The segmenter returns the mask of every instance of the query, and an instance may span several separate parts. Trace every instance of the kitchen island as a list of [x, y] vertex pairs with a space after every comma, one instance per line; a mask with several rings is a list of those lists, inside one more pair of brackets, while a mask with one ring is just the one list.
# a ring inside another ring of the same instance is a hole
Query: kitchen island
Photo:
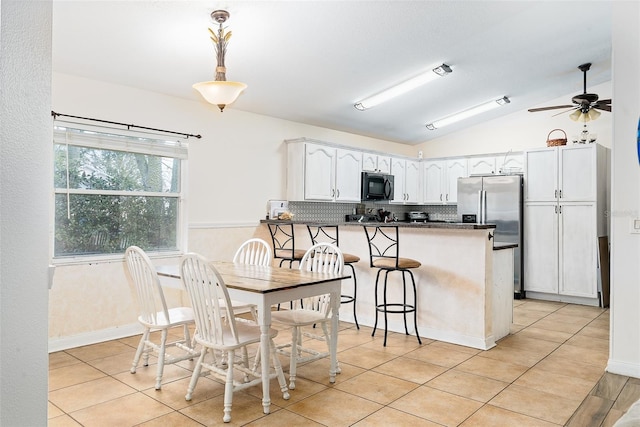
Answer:
[[[511, 304], [504, 304], [505, 290], [508, 286], [498, 292], [494, 289], [494, 270], [501, 270], [510, 266], [494, 265], [493, 226], [489, 224], [455, 223], [443, 222], [411, 223], [397, 222], [388, 225], [398, 225], [400, 229], [399, 243], [401, 256], [418, 260], [422, 266], [413, 270], [417, 287], [418, 329], [421, 337], [439, 340], [485, 350], [493, 347], [498, 339], [507, 334], [509, 329]], [[340, 246], [343, 251], [361, 257], [360, 261], [354, 264], [358, 280], [358, 293], [357, 306], [358, 320], [361, 325], [373, 326], [375, 319], [374, 288], [377, 270], [370, 267], [368, 245], [363, 225], [385, 225], [381, 223], [370, 223], [345, 222], [340, 224]], [[297, 249], [306, 249], [312, 244], [305, 225], [315, 223], [300, 221], [263, 220], [263, 238], [269, 239], [267, 222], [294, 223]], [[405, 333], [402, 315], [391, 315], [389, 319], [388, 330]], [[401, 275], [389, 275], [390, 289], [402, 290]], [[340, 312], [340, 320], [353, 321], [351, 307], [345, 307]], [[508, 325], [493, 325], [499, 319], [508, 319]], [[507, 263], [511, 260], [507, 256], [495, 258], [502, 263]], [[506, 296], [512, 299], [513, 281]], [[494, 303], [494, 295], [500, 296], [501, 304]], [[499, 247], [504, 250], [508, 253], [510, 248]]]

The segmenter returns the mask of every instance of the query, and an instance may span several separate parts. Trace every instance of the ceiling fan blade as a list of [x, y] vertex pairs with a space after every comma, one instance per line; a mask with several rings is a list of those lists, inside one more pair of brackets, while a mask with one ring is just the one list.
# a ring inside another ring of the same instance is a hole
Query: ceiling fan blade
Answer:
[[568, 108], [573, 108], [576, 106], [572, 105], [558, 105], [560, 106], [555, 106], [545, 107], [530, 109], [527, 111], [531, 112], [535, 112], [551, 110], [555, 109]]
[[596, 104], [592, 106], [592, 108], [605, 111], [611, 112], [611, 106], [609, 105], [604, 105]]
[[612, 100], [610, 99], [603, 99], [605, 100], [600, 100], [595, 103], [597, 104], [611, 104], [612, 102]]
[[562, 111], [558, 113], [552, 115], [552, 117], [553, 117], [566, 113], [570, 111], [573, 111], [578, 109], [578, 107], [574, 108], [570, 108], [569, 110]]

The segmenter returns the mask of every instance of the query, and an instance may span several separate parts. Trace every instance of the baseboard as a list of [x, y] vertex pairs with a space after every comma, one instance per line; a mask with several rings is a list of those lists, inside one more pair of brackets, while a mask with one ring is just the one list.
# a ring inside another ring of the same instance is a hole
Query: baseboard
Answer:
[[605, 371], [615, 374], [637, 378], [640, 378], [640, 364], [636, 363], [632, 363], [609, 360]]
[[139, 323], [135, 323], [118, 327], [89, 332], [71, 336], [59, 338], [50, 338], [48, 343], [49, 353], [98, 343], [128, 337], [142, 333], [142, 327]]
[[548, 293], [539, 292], [533, 291], [526, 291], [526, 299], [534, 299], [550, 301], [554, 301], [575, 304], [593, 306], [600, 307], [600, 299], [596, 297], [596, 298], [583, 297], [571, 296]]

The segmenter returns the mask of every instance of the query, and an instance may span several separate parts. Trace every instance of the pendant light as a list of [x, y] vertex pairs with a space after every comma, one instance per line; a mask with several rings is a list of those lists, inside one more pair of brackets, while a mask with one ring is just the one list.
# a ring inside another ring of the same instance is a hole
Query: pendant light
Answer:
[[226, 105], [233, 103], [244, 89], [248, 86], [242, 82], [227, 81], [226, 78], [225, 56], [228, 42], [232, 35], [231, 31], [225, 32], [222, 25], [230, 16], [228, 12], [224, 10], [217, 10], [211, 13], [211, 18], [220, 25], [219, 26], [216, 34], [210, 27], [209, 29], [210, 35], [215, 47], [217, 61], [216, 72], [214, 81], [201, 82], [193, 85], [201, 94], [209, 103], [217, 105], [222, 113]]

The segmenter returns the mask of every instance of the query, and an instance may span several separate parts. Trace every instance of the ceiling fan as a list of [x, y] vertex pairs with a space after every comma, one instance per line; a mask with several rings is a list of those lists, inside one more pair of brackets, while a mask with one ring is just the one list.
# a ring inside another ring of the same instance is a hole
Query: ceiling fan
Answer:
[[574, 111], [569, 117], [575, 121], [582, 121], [586, 122], [598, 118], [601, 114], [598, 110], [611, 112], [612, 99], [599, 100], [598, 94], [587, 93], [587, 71], [591, 68], [592, 63], [586, 63], [577, 67], [584, 73], [584, 89], [583, 94], [576, 95], [572, 99], [573, 105], [561, 105], [529, 109], [528, 112], [536, 112], [557, 109], [569, 108]]

